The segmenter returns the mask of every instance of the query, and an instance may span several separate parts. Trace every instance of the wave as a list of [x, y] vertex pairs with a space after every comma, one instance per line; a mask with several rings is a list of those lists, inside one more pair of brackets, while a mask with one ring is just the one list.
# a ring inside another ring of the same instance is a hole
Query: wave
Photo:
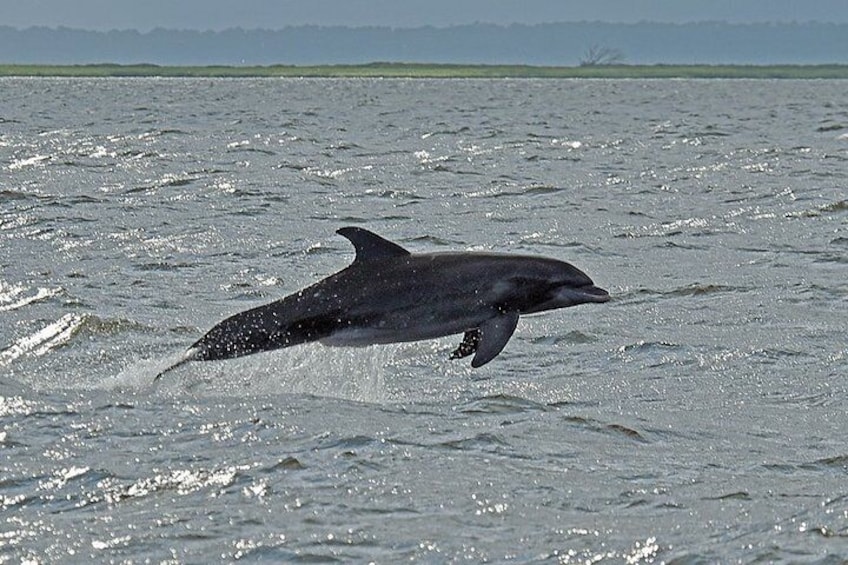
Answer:
[[15, 171], [21, 169], [40, 166], [51, 159], [51, 155], [36, 155], [31, 157], [18, 159], [13, 160], [6, 168], [10, 171]]
[[28, 289], [20, 285], [12, 285], [0, 280], [0, 312], [4, 312], [18, 309], [24, 306], [49, 298], [59, 295], [64, 291], [60, 288], [37, 288], [33, 294], [24, 295]]
[[818, 206], [814, 208], [785, 214], [787, 218], [815, 218], [843, 213], [848, 211], [848, 200], [840, 200]]
[[[101, 480], [99, 484], [106, 485], [102, 492], [103, 500], [110, 504], [116, 504], [124, 500], [144, 497], [169, 492], [182, 496], [201, 490], [225, 488], [233, 484], [239, 476], [251, 467], [245, 465], [208, 469], [178, 469], [144, 478], [139, 479], [128, 485], [122, 484], [117, 480]], [[100, 502], [95, 496], [91, 502]]]
[[692, 283], [692, 284], [670, 289], [637, 288], [628, 290], [624, 292], [616, 293], [617, 300], [633, 300], [640, 302], [653, 297], [688, 298], [689, 297], [699, 297], [730, 293], [743, 293], [748, 292], [752, 289], [742, 286], [737, 286], [708, 283]]
[[84, 323], [84, 316], [76, 314], [66, 314], [54, 322], [30, 335], [20, 338], [11, 345], [0, 352], [0, 366], [8, 365], [20, 357], [29, 354], [40, 356], [68, 342]]
[[548, 335], [533, 337], [529, 339], [530, 343], [537, 345], [553, 346], [559, 344], [587, 344], [597, 342], [597, 337], [577, 330], [573, 330], [561, 335]]
[[[50, 474], [35, 477], [27, 482], [34, 482], [37, 478], [37, 490], [52, 493], [46, 497], [31, 497], [25, 496], [11, 500], [16, 505], [24, 503], [34, 504], [40, 500], [44, 503], [64, 504], [69, 503], [76, 509], [94, 504], [106, 504], [113, 506], [129, 500], [161, 495], [165, 493], [182, 496], [205, 490], [213, 491], [231, 486], [251, 467], [247, 465], [235, 465], [204, 469], [173, 469], [129, 482], [113, 474], [86, 466], [72, 466], [59, 469]], [[53, 496], [54, 494], [67, 491], [70, 483], [80, 484], [79, 490], [65, 496]], [[32, 485], [22, 485], [21, 487], [32, 488]], [[96, 541], [91, 544], [97, 549]]]
[[0, 350], [0, 367], [7, 366], [22, 357], [29, 356], [40, 357], [68, 344], [77, 336], [83, 333], [89, 335], [112, 335], [129, 331], [152, 331], [151, 329], [131, 320], [119, 319], [105, 319], [89, 314], [68, 313], [31, 334], [21, 337], [4, 349]]
[[699, 296], [723, 293], [744, 291], [748, 290], [741, 287], [737, 287], [725, 285], [713, 284], [700, 284], [696, 283], [661, 293], [667, 296], [684, 297]]
[[159, 179], [154, 180], [142, 185], [132, 187], [124, 191], [125, 194], [129, 194], [144, 193], [163, 188], [172, 188], [188, 186], [197, 181], [199, 177], [167, 173]]
[[665, 237], [673, 237], [682, 235], [699, 236], [715, 235], [722, 232], [733, 231], [730, 224], [722, 225], [718, 224], [715, 218], [707, 218], [691, 217], [668, 222], [655, 223], [641, 226], [628, 226], [621, 231], [612, 235], [618, 239], [631, 239]]
[[5, 201], [14, 200], [26, 200], [38, 196], [38, 195], [28, 192], [20, 190], [8, 189], [2, 189], [0, 192], [0, 199]]
[[460, 413], [481, 414], [515, 414], [527, 412], [545, 411], [549, 408], [544, 404], [539, 403], [528, 399], [513, 395], [507, 394], [493, 394], [474, 399], [457, 408]]

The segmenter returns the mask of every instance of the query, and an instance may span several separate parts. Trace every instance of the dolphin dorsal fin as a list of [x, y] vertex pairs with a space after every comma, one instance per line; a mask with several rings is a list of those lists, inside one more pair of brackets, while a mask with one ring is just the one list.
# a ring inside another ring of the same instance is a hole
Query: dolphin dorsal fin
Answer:
[[401, 257], [410, 255], [410, 252], [397, 244], [383, 238], [365, 229], [357, 227], [344, 227], [337, 230], [337, 233], [348, 239], [354, 246], [356, 254], [354, 262], [364, 262], [385, 259], [395, 257]]

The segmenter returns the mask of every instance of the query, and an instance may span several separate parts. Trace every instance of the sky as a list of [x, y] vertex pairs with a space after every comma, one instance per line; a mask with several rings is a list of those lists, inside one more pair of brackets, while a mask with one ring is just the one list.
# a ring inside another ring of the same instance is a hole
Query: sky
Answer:
[[623, 23], [646, 21], [677, 23], [704, 21], [724, 21], [734, 23], [773, 22], [819, 22], [848, 23], [848, 0], [142, 0], [0, 0], [0, 24], [20, 28], [35, 26], [66, 27], [91, 30], [134, 29], [144, 32], [154, 28], [212, 30], [240, 27], [246, 29], [279, 29], [287, 26], [308, 24], [325, 25], [408, 27], [433, 26], [439, 27], [480, 22], [507, 25], [513, 23], [533, 24], [551, 22], [600, 21]]

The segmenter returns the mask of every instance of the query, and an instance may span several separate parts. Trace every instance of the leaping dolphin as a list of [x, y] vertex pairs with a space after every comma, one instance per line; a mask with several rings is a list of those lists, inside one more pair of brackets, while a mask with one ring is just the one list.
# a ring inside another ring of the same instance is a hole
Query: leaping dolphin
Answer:
[[585, 273], [568, 263], [550, 258], [478, 252], [411, 253], [402, 247], [363, 228], [343, 227], [336, 232], [348, 239], [355, 247], [355, 259], [348, 267], [308, 287], [274, 302], [236, 314], [222, 321], [190, 347], [180, 361], [158, 374], [156, 378], [187, 362], [226, 359], [316, 341], [331, 346], [362, 346], [432, 339], [464, 332], [463, 340], [450, 357], [456, 359], [474, 355], [470, 366], [477, 368], [489, 362], [501, 352], [515, 330], [519, 316], [586, 303], [600, 303], [610, 300], [609, 292], [596, 286]]

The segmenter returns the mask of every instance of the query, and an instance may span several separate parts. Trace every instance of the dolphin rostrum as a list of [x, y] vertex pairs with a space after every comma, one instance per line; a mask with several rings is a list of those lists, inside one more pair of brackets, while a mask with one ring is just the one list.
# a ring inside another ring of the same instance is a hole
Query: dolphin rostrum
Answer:
[[188, 349], [182, 359], [155, 378], [187, 362], [226, 359], [316, 341], [333, 346], [363, 346], [430, 339], [464, 333], [461, 343], [451, 355], [451, 360], [473, 355], [471, 365], [476, 368], [488, 363], [501, 352], [515, 330], [520, 315], [590, 303], [607, 302], [610, 298], [608, 292], [596, 286], [585, 273], [568, 263], [550, 258], [479, 252], [414, 253], [363, 228], [343, 227], [336, 232], [348, 239], [355, 248], [355, 259], [348, 267], [308, 287], [274, 302], [233, 315], [215, 326]]

